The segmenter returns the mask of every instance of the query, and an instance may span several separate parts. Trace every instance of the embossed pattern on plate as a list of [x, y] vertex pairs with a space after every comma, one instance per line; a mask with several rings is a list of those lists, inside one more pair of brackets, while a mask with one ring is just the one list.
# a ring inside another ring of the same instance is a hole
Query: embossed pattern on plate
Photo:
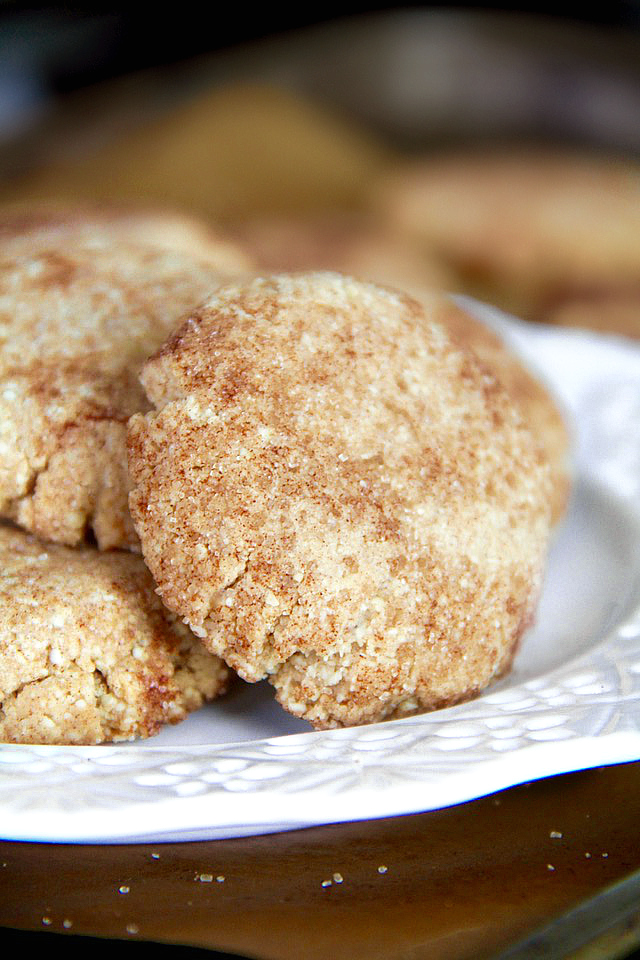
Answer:
[[72, 842], [122, 842], [218, 838], [271, 832], [310, 825], [422, 811], [461, 802], [531, 779], [606, 764], [640, 759], [640, 431], [640, 346], [629, 341], [576, 331], [526, 325], [472, 300], [463, 301], [477, 316], [497, 327], [547, 380], [575, 424], [575, 490], [569, 514], [555, 537], [536, 627], [525, 638], [511, 674], [474, 701], [431, 714], [346, 730], [316, 732], [283, 714], [263, 688], [244, 688], [223, 703], [210, 705], [182, 725], [145, 743], [95, 747], [1, 746], [0, 751], [0, 833], [4, 838]]

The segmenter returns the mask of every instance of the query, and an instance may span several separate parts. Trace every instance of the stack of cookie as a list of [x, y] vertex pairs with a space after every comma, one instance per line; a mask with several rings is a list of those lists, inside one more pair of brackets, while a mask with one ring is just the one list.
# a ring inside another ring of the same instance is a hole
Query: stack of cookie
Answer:
[[127, 505], [126, 427], [131, 414], [148, 406], [137, 376], [142, 362], [172, 332], [179, 320], [225, 281], [250, 269], [240, 249], [188, 218], [163, 212], [52, 210], [6, 212], [1, 221], [0, 288], [0, 515], [14, 524], [0, 528], [0, 740], [49, 743], [95, 743], [149, 736], [226, 690], [229, 672], [221, 660], [210, 655], [182, 622], [161, 603], [142, 557]]
[[4, 214], [0, 278], [0, 510], [6, 525], [1, 531], [0, 740], [21, 742], [96, 743], [149, 735], [224, 691], [231, 668], [250, 683], [268, 677], [282, 706], [319, 728], [372, 722], [444, 706], [473, 696], [508, 669], [519, 639], [534, 616], [551, 528], [564, 509], [569, 483], [566, 427], [551, 398], [496, 338], [424, 284], [381, 274], [380, 244], [374, 244], [376, 267], [360, 262], [356, 281], [347, 262], [296, 264], [297, 273], [258, 273], [245, 249], [183, 216], [94, 210]]

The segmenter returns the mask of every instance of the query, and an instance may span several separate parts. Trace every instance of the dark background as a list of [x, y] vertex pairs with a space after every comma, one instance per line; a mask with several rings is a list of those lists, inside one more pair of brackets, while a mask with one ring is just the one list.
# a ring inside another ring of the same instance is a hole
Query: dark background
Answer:
[[82, 3], [50, 4], [0, 1], [0, 53], [6, 69], [27, 63], [44, 78], [52, 91], [61, 93], [138, 69], [175, 63], [191, 57], [335, 19], [391, 9], [444, 9], [508, 11], [512, 14], [538, 14], [550, 18], [595, 23], [631, 31], [640, 30], [640, 0], [612, 0], [589, 5], [572, 3], [447, 3], [413, 4], [358, 3], [342, 4], [330, 2], [299, 4], [288, 7], [262, 3], [257, 6], [230, 2], [206, 4], [181, 0], [167, 13], [160, 5], [136, 2], [120, 6], [106, 3]]

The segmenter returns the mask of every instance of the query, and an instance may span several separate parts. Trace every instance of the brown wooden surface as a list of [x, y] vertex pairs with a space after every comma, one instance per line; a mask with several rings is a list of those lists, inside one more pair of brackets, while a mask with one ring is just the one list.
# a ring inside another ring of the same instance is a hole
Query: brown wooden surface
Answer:
[[413, 960], [453, 960], [486, 957], [640, 865], [640, 762], [563, 776], [519, 787], [460, 806], [414, 816], [323, 827], [269, 836], [199, 843], [84, 846], [0, 842], [0, 927], [201, 946], [275, 960], [335, 958]]

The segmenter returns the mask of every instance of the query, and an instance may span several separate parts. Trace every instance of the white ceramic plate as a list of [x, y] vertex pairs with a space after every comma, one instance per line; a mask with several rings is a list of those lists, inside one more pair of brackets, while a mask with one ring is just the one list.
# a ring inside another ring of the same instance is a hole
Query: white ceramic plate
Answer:
[[268, 687], [241, 685], [230, 696], [190, 717], [185, 723], [143, 743], [87, 748], [5, 745], [0, 748], [0, 835], [6, 839], [70, 842], [120, 842], [210, 839], [270, 832], [312, 825], [424, 811], [462, 802], [524, 781], [584, 768], [640, 759], [640, 346], [620, 339], [522, 324], [468, 299], [465, 303], [478, 316], [498, 327], [546, 378], [575, 424], [576, 487], [569, 513], [555, 537], [536, 627], [526, 636], [511, 674], [474, 701], [427, 715], [363, 727], [317, 733], [276, 706]]

